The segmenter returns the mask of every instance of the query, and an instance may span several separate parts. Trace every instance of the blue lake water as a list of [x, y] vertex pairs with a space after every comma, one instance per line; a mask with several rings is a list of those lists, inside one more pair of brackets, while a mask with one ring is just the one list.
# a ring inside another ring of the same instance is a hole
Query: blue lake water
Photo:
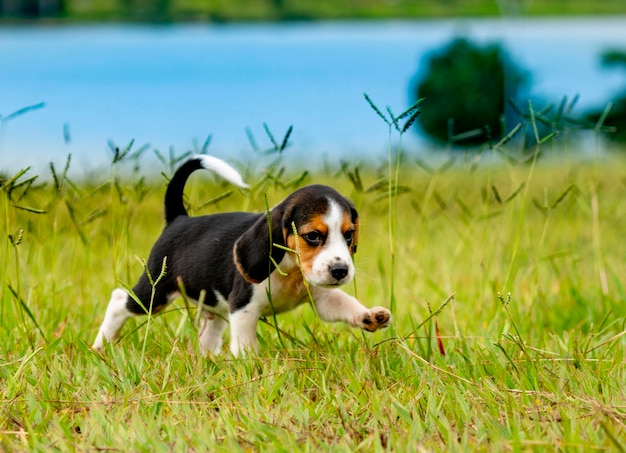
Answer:
[[[606, 48], [626, 49], [626, 18], [597, 19], [493, 20], [461, 20], [337, 23], [151, 26], [129, 25], [0, 28], [0, 113], [4, 116], [23, 107], [45, 101], [46, 107], [5, 123], [0, 138], [0, 169], [13, 169], [30, 165], [40, 169], [51, 161], [62, 163], [69, 152], [74, 156], [75, 167], [93, 169], [109, 160], [107, 140], [123, 146], [134, 138], [138, 146], [147, 144], [166, 152], [172, 145], [179, 153], [193, 147], [194, 140], [202, 145], [208, 134], [214, 134], [210, 152], [220, 157], [247, 158], [254, 156], [244, 130], [249, 126], [261, 146], [270, 145], [261, 125], [266, 122], [278, 137], [291, 125], [295, 126], [289, 154], [315, 160], [384, 155], [388, 141], [387, 129], [362, 98], [365, 91], [382, 107], [389, 105], [398, 113], [408, 106], [410, 81], [424, 66], [424, 56], [459, 34], [481, 42], [501, 41], [518, 64], [532, 73], [533, 95], [545, 95], [557, 100], [579, 94], [578, 110], [603, 104], [626, 83], [626, 77], [618, 70], [605, 70], [600, 67], [599, 54]], [[403, 144], [418, 151], [431, 146], [415, 134], [408, 134]], [[64, 139], [64, 124], [69, 125], [69, 144]]]

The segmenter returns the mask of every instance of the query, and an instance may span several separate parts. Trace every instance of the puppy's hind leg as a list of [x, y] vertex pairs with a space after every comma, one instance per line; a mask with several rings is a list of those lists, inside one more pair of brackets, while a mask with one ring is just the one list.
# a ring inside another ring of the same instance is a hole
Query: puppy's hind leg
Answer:
[[223, 315], [209, 312], [203, 313], [204, 321], [198, 335], [201, 354], [206, 357], [209, 353], [218, 356], [221, 351], [223, 342], [222, 337], [228, 323]]
[[136, 315], [127, 308], [128, 295], [124, 290], [117, 288], [112, 293], [111, 298], [107, 307], [104, 319], [92, 347], [95, 350], [100, 351], [104, 349], [104, 341], [111, 342], [115, 340], [125, 322], [130, 318]]
[[198, 308], [201, 312], [203, 318], [203, 323], [198, 333], [200, 352], [205, 357], [211, 354], [217, 356], [221, 351], [223, 342], [222, 337], [225, 330], [228, 324], [229, 316], [229, 312], [228, 303], [218, 291], [213, 291], [216, 299], [216, 304], [208, 306], [199, 306]]

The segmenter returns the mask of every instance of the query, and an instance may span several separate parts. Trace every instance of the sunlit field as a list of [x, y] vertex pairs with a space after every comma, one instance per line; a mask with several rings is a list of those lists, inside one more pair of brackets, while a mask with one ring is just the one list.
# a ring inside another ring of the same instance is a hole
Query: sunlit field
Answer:
[[178, 299], [163, 315], [129, 321], [120, 340], [100, 355], [90, 349], [113, 287], [133, 286], [163, 225], [162, 203], [167, 180], [179, 162], [170, 155], [161, 167], [145, 166], [132, 150], [120, 151], [111, 167], [95, 174], [68, 178], [64, 161], [55, 162], [50, 171], [33, 180], [33, 172], [2, 176], [0, 271], [0, 450], [157, 451], [546, 451], [618, 451], [626, 448], [625, 346], [626, 268], [626, 163], [615, 156], [582, 160], [558, 146], [548, 159], [536, 152], [521, 163], [506, 159], [497, 151], [428, 162], [408, 152], [377, 165], [332, 162], [308, 173], [282, 160], [279, 143], [275, 153], [246, 162], [233, 162], [251, 186], [249, 192], [234, 188], [205, 172], [192, 175], [186, 191], [192, 215], [237, 210], [262, 212], [298, 187], [311, 183], [328, 183], [353, 200], [359, 211], [361, 222], [355, 281], [345, 288], [368, 306], [383, 305], [394, 311], [393, 327], [373, 334], [319, 321], [309, 305], [259, 324], [260, 353], [235, 360], [225, 348], [219, 357], [200, 357], [194, 309]]

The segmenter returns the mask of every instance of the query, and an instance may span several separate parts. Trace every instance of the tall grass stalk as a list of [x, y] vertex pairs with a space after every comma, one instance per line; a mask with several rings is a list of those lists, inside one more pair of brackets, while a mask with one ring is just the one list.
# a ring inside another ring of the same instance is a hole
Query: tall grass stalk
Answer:
[[[2, 272], [2, 295], [0, 295], [0, 319], [3, 320], [7, 319], [6, 308], [5, 306], [7, 299], [9, 279], [8, 274], [9, 266], [6, 262]], [[8, 236], [8, 232], [11, 231], [11, 225], [9, 215], [9, 199], [7, 193], [3, 198], [5, 215], [4, 218], [6, 236], [2, 238], [4, 252], [3, 256], [8, 257], [9, 255], [9, 246], [10, 240]]]
[[503, 283], [502, 292], [509, 292], [510, 279], [515, 271], [516, 261], [519, 251], [520, 238], [525, 220], [526, 203], [538, 158], [540, 154], [541, 144], [553, 137], [540, 138], [532, 104], [529, 100], [530, 120], [536, 142], [534, 148], [532, 159], [524, 187], [523, 192], [517, 226], [514, 238], [514, 242], [512, 247], [510, 260]]
[[[146, 313], [147, 317], [144, 336], [142, 344], [140, 363], [139, 372], [141, 372], [145, 363], [145, 356], [147, 345], [148, 337], [151, 332], [151, 324], [153, 317], [154, 299], [156, 292], [156, 287], [161, 280], [167, 275], [167, 257], [164, 256], [159, 274], [156, 279], [154, 279], [146, 263], [144, 263], [144, 270], [149, 280], [152, 289], [151, 291], [151, 295], [148, 307], [143, 307]], [[131, 296], [140, 304], [143, 305], [141, 301], [130, 291]]]
[[[268, 271], [271, 271], [272, 265], [280, 275], [285, 275], [283, 271], [280, 268], [279, 263], [276, 263], [272, 255], [273, 251], [273, 247], [277, 247], [279, 245], [274, 243], [274, 239], [272, 234], [273, 228], [268, 199], [265, 193], [265, 210], [268, 226], [268, 231], [270, 248], [268, 252], [269, 253], [270, 265]], [[285, 347], [281, 333], [279, 328], [273, 301], [272, 296], [272, 292], [271, 279], [268, 279], [268, 283], [266, 293], [272, 312], [273, 324], [275, 328], [278, 340], [283, 348]]]
[[390, 259], [390, 312], [396, 313], [395, 273], [396, 261], [396, 255], [395, 251], [396, 245], [397, 219], [397, 189], [399, 178], [401, 147], [401, 141], [396, 154], [396, 158], [394, 163], [391, 143], [392, 129], [389, 125], [388, 139], [389, 143], [388, 148], [388, 205], [389, 209], [388, 218], [389, 249]]
[[[424, 101], [420, 99], [406, 110], [396, 117], [389, 106], [386, 107], [387, 115], [382, 112], [367, 94], [364, 94], [365, 99], [370, 106], [379, 117], [387, 124], [388, 132], [387, 167], [387, 191], [388, 213], [387, 219], [389, 248], [390, 270], [390, 299], [389, 304], [391, 313], [396, 314], [396, 245], [397, 223], [397, 204], [401, 157], [402, 153], [402, 136], [416, 120], [420, 113], [419, 105]], [[395, 154], [395, 160], [393, 149], [393, 132], [394, 128], [398, 134], [399, 140]], [[399, 123], [402, 119], [406, 119], [403, 126]]]
[[[30, 166], [5, 180], [5, 176], [0, 172], [0, 189], [4, 194], [4, 200], [5, 216], [4, 220], [6, 237], [3, 238], [4, 246], [4, 256], [9, 257], [10, 243], [15, 247], [16, 245], [11, 237], [12, 226], [10, 219], [10, 211], [13, 206], [11, 202], [12, 191], [16, 188], [20, 186], [26, 185], [25, 194], [37, 175], [25, 181], [20, 182], [20, 178], [30, 170]], [[21, 108], [5, 116], [0, 115], [0, 169], [2, 169], [3, 153], [4, 152], [2, 144], [8, 123], [25, 114], [46, 107], [44, 102]], [[8, 263], [4, 267], [4, 271], [2, 277], [2, 294], [0, 294], [0, 320], [6, 319], [5, 310], [8, 314], [8, 310], [5, 306], [9, 301], [10, 284], [9, 281], [9, 268]], [[17, 293], [20, 294], [20, 282], [17, 281], [18, 289]], [[20, 298], [21, 310], [23, 307], [23, 302]], [[16, 272], [19, 277], [19, 269], [16, 267]], [[17, 248], [15, 251], [17, 257]]]
[[594, 253], [596, 264], [596, 270], [600, 284], [601, 292], [603, 296], [609, 296], [609, 291], [608, 282], [606, 269], [604, 264], [604, 260], [602, 248], [602, 237], [600, 223], [600, 215], [598, 197], [595, 182], [590, 182], [589, 187], [591, 200], [592, 218], [593, 244]]

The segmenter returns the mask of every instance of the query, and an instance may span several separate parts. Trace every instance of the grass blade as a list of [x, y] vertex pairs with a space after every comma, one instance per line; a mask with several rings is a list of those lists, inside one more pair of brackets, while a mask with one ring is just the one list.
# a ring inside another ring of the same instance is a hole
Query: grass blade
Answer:
[[364, 96], [366, 100], [370, 106], [383, 121], [391, 127], [391, 123], [387, 118], [378, 108], [371, 99], [365, 92]]
[[7, 122], [27, 113], [32, 111], [37, 110], [44, 108], [46, 104], [43, 102], [36, 104], [22, 108], [4, 117], [0, 118], [0, 122]]
[[13, 287], [13, 286], [9, 284], [8, 287], [9, 290], [15, 299], [19, 302], [22, 309], [27, 315], [31, 320], [41, 335], [45, 342], [47, 342], [46, 336], [40, 326], [32, 312], [26, 303], [23, 299]]

